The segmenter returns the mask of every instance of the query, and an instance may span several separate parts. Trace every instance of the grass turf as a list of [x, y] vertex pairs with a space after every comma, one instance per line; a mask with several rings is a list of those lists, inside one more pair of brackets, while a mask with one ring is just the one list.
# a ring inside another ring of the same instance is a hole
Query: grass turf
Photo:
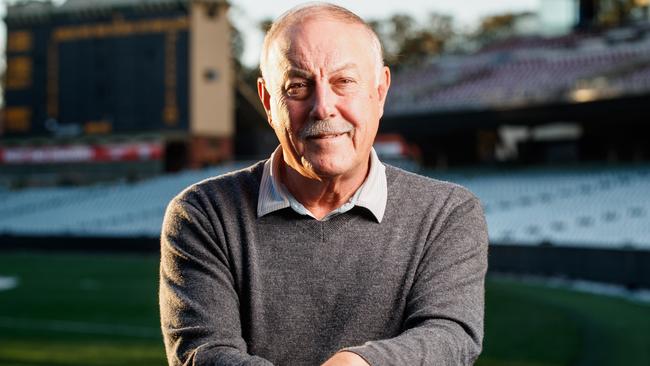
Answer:
[[[0, 365], [78, 366], [138, 364], [143, 365], [166, 365], [159, 328], [157, 304], [157, 282], [158, 260], [155, 256], [76, 254], [2, 253], [0, 257], [0, 276], [18, 277], [19, 283], [15, 289], [0, 291]], [[503, 279], [488, 279], [486, 295], [486, 331], [484, 351], [476, 365], [483, 366], [650, 365], [650, 306], [619, 299], [592, 295]]]

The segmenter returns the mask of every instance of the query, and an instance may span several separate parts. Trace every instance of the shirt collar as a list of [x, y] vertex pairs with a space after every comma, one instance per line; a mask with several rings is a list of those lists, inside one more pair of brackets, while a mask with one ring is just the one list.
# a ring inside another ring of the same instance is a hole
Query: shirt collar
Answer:
[[[279, 180], [278, 174], [282, 156], [280, 145], [265, 163], [258, 197], [257, 214], [260, 217], [275, 211], [289, 207], [300, 214], [312, 216], [310, 212], [299, 203]], [[382, 221], [387, 201], [387, 182], [385, 172], [385, 167], [380, 161], [373, 147], [370, 156], [370, 168], [367, 178], [348, 202], [325, 217], [326, 220], [333, 214], [339, 214], [347, 211], [355, 206], [363, 207], [369, 210], [378, 222]]]

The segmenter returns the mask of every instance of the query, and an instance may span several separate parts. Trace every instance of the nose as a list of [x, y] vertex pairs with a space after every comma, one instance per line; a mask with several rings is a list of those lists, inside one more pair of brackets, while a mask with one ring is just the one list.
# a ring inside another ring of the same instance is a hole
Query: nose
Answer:
[[316, 82], [313, 94], [313, 103], [310, 116], [313, 120], [323, 120], [331, 118], [336, 115], [336, 95], [327, 82]]

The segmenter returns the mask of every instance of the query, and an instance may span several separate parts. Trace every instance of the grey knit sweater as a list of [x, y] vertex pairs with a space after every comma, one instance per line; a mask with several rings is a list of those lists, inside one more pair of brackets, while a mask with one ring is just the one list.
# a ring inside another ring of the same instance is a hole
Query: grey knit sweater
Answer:
[[263, 164], [259, 163], [248, 169], [206, 180], [187, 188], [169, 204], [163, 226], [161, 241], [160, 295], [161, 322], [169, 365], [235, 365], [318, 366], [337, 351], [345, 348], [359, 355], [372, 365], [471, 365], [481, 351], [483, 332], [484, 280], [487, 267], [487, 240], [486, 227], [479, 201], [461, 186], [422, 177], [387, 165], [388, 200], [384, 220], [379, 224], [367, 210], [358, 207], [324, 222], [297, 214], [289, 208], [257, 218], [256, 209]]

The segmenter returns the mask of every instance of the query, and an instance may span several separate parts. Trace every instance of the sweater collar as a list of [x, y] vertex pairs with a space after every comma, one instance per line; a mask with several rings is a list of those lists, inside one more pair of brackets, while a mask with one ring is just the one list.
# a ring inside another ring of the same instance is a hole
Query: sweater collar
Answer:
[[[333, 211], [322, 219], [325, 220], [348, 211], [355, 206], [363, 207], [369, 210], [378, 222], [382, 221], [385, 211], [387, 200], [387, 181], [385, 171], [385, 167], [380, 161], [373, 147], [370, 156], [370, 168], [367, 178], [352, 196], [349, 201]], [[265, 163], [258, 197], [257, 216], [261, 217], [275, 211], [290, 207], [299, 214], [313, 216], [301, 203], [296, 200], [293, 196], [278, 179], [279, 165], [282, 154], [280, 145]]]

